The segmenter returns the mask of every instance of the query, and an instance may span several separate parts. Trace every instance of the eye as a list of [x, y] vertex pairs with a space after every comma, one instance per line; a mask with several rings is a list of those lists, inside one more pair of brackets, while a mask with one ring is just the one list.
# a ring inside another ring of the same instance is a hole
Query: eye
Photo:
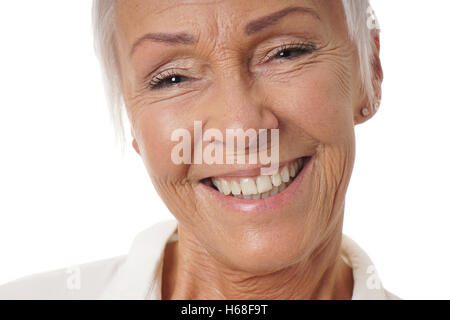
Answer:
[[185, 76], [178, 74], [173, 71], [168, 71], [170, 72], [165, 72], [158, 75], [151, 79], [148, 85], [149, 89], [154, 90], [169, 88], [177, 85], [188, 80], [189, 80], [189, 78]]
[[315, 50], [315, 46], [310, 43], [294, 43], [292, 44], [287, 44], [275, 49], [268, 54], [266, 61], [273, 60], [292, 60], [311, 53]]

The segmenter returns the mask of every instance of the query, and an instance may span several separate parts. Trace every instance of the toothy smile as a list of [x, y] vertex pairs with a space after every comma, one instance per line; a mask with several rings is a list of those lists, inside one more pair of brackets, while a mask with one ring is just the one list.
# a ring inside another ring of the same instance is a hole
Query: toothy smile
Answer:
[[276, 172], [271, 175], [260, 175], [256, 177], [211, 177], [210, 180], [217, 191], [225, 195], [248, 200], [253, 200], [262, 199], [273, 196], [284, 191], [302, 170], [307, 159], [308, 158], [299, 158], [279, 168]]

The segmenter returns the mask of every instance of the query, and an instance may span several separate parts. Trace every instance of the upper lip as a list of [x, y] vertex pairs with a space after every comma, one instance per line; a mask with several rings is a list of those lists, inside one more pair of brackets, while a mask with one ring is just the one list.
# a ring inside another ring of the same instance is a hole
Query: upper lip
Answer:
[[[225, 177], [254, 177], [259, 176], [261, 172], [261, 168], [270, 166], [270, 164], [268, 165], [254, 164], [256, 165], [242, 164], [237, 164], [229, 165], [225, 164], [218, 167], [209, 169], [208, 171], [214, 171], [214, 175], [209, 174], [199, 179], [202, 180], [214, 177], [216, 178]], [[298, 157], [285, 161], [280, 161], [278, 167], [281, 168], [286, 165], [300, 158], [305, 157], [310, 157], [308, 156], [301, 156], [303, 157]]]

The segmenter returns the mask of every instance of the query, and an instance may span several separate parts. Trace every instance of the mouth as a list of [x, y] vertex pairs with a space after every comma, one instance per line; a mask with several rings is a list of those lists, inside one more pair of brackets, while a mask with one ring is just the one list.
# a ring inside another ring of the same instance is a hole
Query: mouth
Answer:
[[202, 180], [201, 183], [202, 183], [225, 196], [241, 199], [250, 200], [258, 200], [272, 197], [285, 191], [288, 187], [300, 174], [311, 157], [301, 157], [283, 165], [274, 173], [270, 175], [248, 176], [233, 176], [211, 177]]

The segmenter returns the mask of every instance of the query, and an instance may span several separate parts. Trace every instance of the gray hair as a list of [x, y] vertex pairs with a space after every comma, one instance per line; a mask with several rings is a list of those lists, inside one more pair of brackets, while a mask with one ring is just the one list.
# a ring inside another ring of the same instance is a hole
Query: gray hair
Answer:
[[[123, 125], [123, 99], [121, 88], [116, 49], [115, 45], [114, 10], [115, 0], [93, 0], [92, 14], [94, 37], [94, 45], [97, 56], [99, 58], [103, 74], [105, 92], [112, 122], [115, 129], [116, 138], [122, 145], [125, 140]], [[368, 109], [378, 108], [379, 99], [376, 95], [375, 88], [379, 79], [375, 77], [373, 71], [374, 55], [376, 48], [373, 36], [379, 32], [378, 23], [368, 0], [342, 0], [346, 16], [348, 30], [350, 38], [354, 43], [358, 51], [362, 84], [369, 101]]]

